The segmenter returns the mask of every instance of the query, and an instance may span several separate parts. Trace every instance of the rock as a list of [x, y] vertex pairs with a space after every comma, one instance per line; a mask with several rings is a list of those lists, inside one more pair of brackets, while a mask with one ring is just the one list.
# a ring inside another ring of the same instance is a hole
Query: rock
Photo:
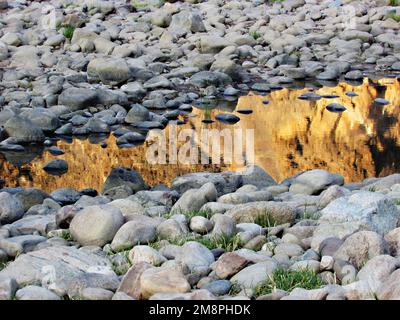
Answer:
[[328, 111], [338, 113], [343, 112], [347, 110], [344, 106], [338, 103], [332, 103], [328, 105], [327, 104], [326, 108]]
[[181, 249], [176, 258], [176, 261], [181, 262], [189, 268], [192, 273], [197, 273], [203, 275], [207, 274], [209, 270], [210, 265], [215, 261], [214, 256], [211, 251], [201, 244], [197, 242], [193, 241], [189, 241], [184, 244]]
[[123, 225], [118, 231], [115, 235], [111, 244], [111, 248], [115, 251], [120, 251], [132, 248], [134, 245], [141, 244], [146, 244], [152, 242], [156, 237], [156, 223], [152, 221], [152, 219], [141, 215], [137, 215], [134, 220], [128, 222]]
[[400, 269], [398, 269], [392, 273], [391, 274], [379, 287], [377, 291], [376, 296], [378, 300], [399, 300], [400, 298]]
[[112, 291], [100, 288], [84, 288], [81, 293], [80, 296], [83, 300], [111, 300], [114, 294]]
[[203, 53], [211, 53], [215, 54], [219, 52], [223, 49], [231, 45], [232, 45], [232, 43], [221, 37], [212, 35], [210, 36], [202, 36], [200, 39], [200, 44], [199, 42], [200, 48], [200, 52]]
[[8, 135], [14, 139], [16, 143], [33, 143], [31, 142], [42, 143], [45, 139], [45, 137], [42, 130], [31, 121], [27, 119], [23, 118], [19, 116], [13, 116], [5, 123], [4, 128]]
[[223, 123], [227, 123], [232, 124], [236, 123], [240, 121], [240, 118], [232, 114], [220, 114], [216, 115], [215, 119]]
[[133, 125], [137, 125], [144, 121], [148, 121], [150, 118], [150, 114], [148, 110], [144, 107], [138, 104], [133, 104], [130, 109], [125, 118], [125, 122]]
[[20, 286], [36, 284], [40, 284], [54, 292], [59, 296], [67, 295], [71, 297], [77, 296], [83, 288], [90, 287], [99, 287], [110, 290], [116, 290], [119, 284], [118, 278], [111, 269], [111, 264], [107, 258], [103, 256], [83, 250], [79, 250], [75, 247], [58, 246], [54, 247], [49, 247], [20, 255], [4, 269], [0, 273], [0, 279], [9, 278], [15, 279]]
[[219, 296], [227, 294], [230, 290], [232, 285], [230, 281], [226, 280], [216, 280], [218, 281], [213, 281], [209, 283], [202, 287], [202, 289], [207, 290], [216, 296]]
[[14, 196], [6, 192], [0, 192], [0, 222], [3, 224], [10, 223], [21, 218], [24, 214], [24, 210], [21, 202]]
[[158, 293], [153, 295], [149, 300], [170, 300], [168, 301], [175, 300], [195, 300], [193, 301], [202, 300], [217, 300], [215, 296], [207, 290], [201, 290], [195, 290], [189, 293]]
[[121, 186], [126, 186], [130, 188], [134, 192], [140, 191], [148, 188], [141, 176], [134, 170], [130, 168], [122, 167], [114, 167], [111, 172], [107, 178], [103, 186], [102, 193], [104, 193], [113, 188]]
[[78, 212], [72, 220], [70, 226], [70, 230], [72, 237], [82, 245], [84, 246], [93, 245], [102, 246], [111, 241], [119, 229], [124, 224], [124, 219], [120, 210], [110, 205], [102, 205], [100, 206], [89, 206]]
[[213, 229], [212, 230], [211, 236], [216, 237], [231, 237], [235, 235], [236, 233], [236, 224], [234, 219], [228, 216], [221, 214], [215, 214], [211, 217], [211, 221], [214, 225]]
[[335, 199], [349, 195], [350, 195], [351, 192], [347, 189], [343, 187], [341, 187], [337, 185], [333, 185], [321, 193], [321, 196], [318, 202], [318, 208], [324, 208]]
[[108, 204], [119, 209], [124, 217], [125, 221], [128, 221], [132, 219], [130, 218], [135, 218], [136, 215], [143, 215], [146, 211], [144, 207], [139, 203], [135, 201], [133, 201], [127, 198], [128, 199], [118, 199], [113, 201]]
[[174, 268], [150, 268], [143, 272], [140, 278], [140, 282], [141, 296], [145, 299], [147, 299], [156, 293], [184, 293], [189, 292], [191, 287], [181, 270]]
[[12, 300], [12, 299], [15, 295], [16, 292], [18, 288], [18, 284], [17, 283], [14, 279], [10, 278], [5, 278], [7, 279], [0, 280], [0, 301], [5, 300]]
[[253, 202], [245, 204], [238, 205], [224, 213], [228, 216], [232, 217], [237, 223], [248, 222], [253, 222], [260, 217], [270, 221], [271, 224], [276, 223], [276, 224], [293, 223], [296, 216], [296, 213], [294, 208], [284, 203], [260, 201], [261, 202]]
[[42, 130], [45, 131], [53, 131], [57, 129], [60, 125], [60, 122], [56, 114], [49, 110], [44, 108], [35, 108], [33, 109], [29, 109], [24, 111], [19, 115], [22, 117], [29, 120]]
[[207, 233], [212, 230], [213, 226], [213, 224], [211, 221], [204, 217], [200, 216], [195, 216], [191, 218], [190, 223], [190, 229], [200, 234], [204, 234]]
[[302, 255], [304, 252], [304, 251], [301, 246], [297, 245], [299, 244], [289, 243], [280, 243], [275, 247], [274, 252], [276, 254], [284, 254], [290, 257], [293, 257]]
[[395, 228], [398, 222], [400, 215], [399, 211], [390, 199], [383, 194], [375, 192], [361, 191], [345, 197], [341, 197], [329, 203], [321, 212], [320, 223], [339, 224], [346, 224], [346, 227], [356, 230], [369, 230], [384, 234]]
[[222, 87], [227, 85], [231, 83], [232, 79], [227, 75], [223, 73], [214, 71], [202, 71], [193, 75], [189, 80], [189, 84], [199, 88], [203, 88], [214, 85], [214, 86], [218, 87]]
[[206, 183], [198, 189], [194, 189], [188, 190], [184, 193], [174, 205], [171, 210], [171, 214], [176, 214], [188, 212], [195, 212], [199, 210], [204, 204], [208, 202], [215, 201], [217, 197], [217, 191], [213, 183]]
[[369, 190], [381, 191], [382, 190], [391, 188], [394, 184], [396, 184], [400, 183], [400, 174], [393, 174], [379, 179], [372, 183], [367, 185], [364, 189]]
[[330, 256], [325, 255], [321, 257], [320, 265], [320, 269], [323, 270], [332, 270], [334, 265], [334, 258]]
[[78, 201], [81, 196], [77, 191], [69, 188], [62, 188], [54, 191], [50, 194], [53, 199], [59, 203], [64, 204], [62, 205], [76, 203], [74, 202]]
[[218, 202], [226, 203], [231, 204], [240, 204], [259, 201], [268, 201], [273, 199], [273, 197], [271, 193], [267, 191], [244, 192], [242, 192], [238, 190], [238, 191], [234, 193], [226, 194], [218, 198]]
[[359, 231], [348, 237], [335, 253], [335, 259], [341, 259], [345, 261], [348, 261], [353, 264], [356, 268], [360, 269], [367, 261], [375, 257], [387, 253], [387, 245], [382, 236], [374, 232], [370, 231]]
[[213, 266], [213, 270], [214, 270], [217, 277], [221, 279], [225, 279], [230, 277], [234, 275], [244, 268], [249, 262], [243, 257], [233, 252], [229, 252], [223, 254], [216, 262]]
[[126, 81], [130, 78], [130, 70], [125, 60], [116, 58], [110, 59], [99, 58], [91, 60], [87, 68], [88, 76], [97, 79], [101, 80], [104, 84], [113, 85], [117, 85]]
[[121, 292], [116, 292], [113, 296], [111, 300], [135, 300], [135, 299], [126, 294], [127, 293]]
[[194, 173], [188, 174], [181, 176], [175, 178], [172, 183], [172, 188], [182, 194], [186, 191], [190, 189], [197, 189], [209, 182], [213, 183], [217, 191], [219, 196], [224, 194], [233, 192], [242, 185], [242, 176], [236, 174], [232, 172], [216, 173], [201, 172], [199, 173]]
[[336, 174], [332, 174], [324, 170], [316, 169], [303, 173], [296, 177], [290, 187], [289, 192], [294, 193], [308, 194], [310, 195], [314, 194], [318, 194], [332, 185], [342, 185], [344, 181], [342, 176]]
[[250, 289], [254, 288], [260, 283], [266, 280], [270, 276], [271, 276], [278, 266], [277, 263], [271, 260], [266, 261], [257, 263], [253, 265], [247, 267], [243, 269], [236, 274], [230, 279], [231, 283], [238, 285], [241, 288], [246, 289], [244, 288]]
[[144, 271], [151, 268], [152, 270], [153, 266], [145, 262], [141, 262], [132, 266], [127, 272], [124, 276], [118, 289], [117, 292], [122, 292], [133, 298], [137, 300], [141, 298], [140, 278]]
[[189, 10], [183, 10], [178, 13], [173, 15], [169, 28], [169, 31], [176, 36], [179, 37], [191, 32], [193, 33], [202, 32], [206, 31], [206, 30], [200, 15], [197, 12]]
[[385, 241], [387, 242], [389, 247], [389, 251], [392, 256], [399, 256], [400, 254], [400, 228], [395, 228], [387, 233], [384, 237]]
[[363, 79], [363, 75], [362, 71], [358, 70], [352, 70], [354, 71], [350, 71], [345, 74], [345, 79], [350, 80], [361, 80]]
[[357, 278], [362, 281], [366, 281], [373, 292], [376, 292], [384, 281], [389, 278], [390, 274], [397, 268], [397, 264], [396, 259], [388, 255], [380, 255], [374, 257], [370, 260], [366, 262], [366, 263], [357, 274]]
[[65, 160], [61, 159], [57, 159], [51, 161], [44, 166], [43, 169], [44, 170], [49, 173], [56, 175], [60, 175], [66, 173], [68, 170], [68, 164]]
[[16, 299], [19, 300], [61, 300], [59, 296], [49, 290], [48, 289], [37, 286], [30, 285], [25, 287], [21, 289], [16, 292]]
[[91, 106], [95, 106], [97, 102], [97, 93], [93, 90], [81, 88], [68, 88], [61, 93], [58, 98], [58, 104], [68, 106], [71, 111], [75, 111], [87, 108]]
[[129, 259], [133, 266], [134, 265], [143, 262], [148, 263], [154, 266], [158, 266], [165, 262], [166, 260], [158, 251], [148, 246], [140, 245], [138, 245], [133, 248], [129, 253]]
[[4, 250], [7, 254], [7, 255], [11, 257], [15, 257], [23, 253], [31, 251], [35, 248], [37, 244], [47, 240], [47, 238], [41, 236], [35, 235], [24, 235], [20, 236], [17, 236], [4, 239], [0, 239], [0, 249]]
[[260, 167], [256, 165], [250, 165], [252, 166], [247, 166], [246, 170], [243, 172], [242, 176], [242, 180], [244, 185], [248, 184], [256, 186], [259, 189], [268, 187], [273, 186], [277, 184], [275, 180], [266, 172]]

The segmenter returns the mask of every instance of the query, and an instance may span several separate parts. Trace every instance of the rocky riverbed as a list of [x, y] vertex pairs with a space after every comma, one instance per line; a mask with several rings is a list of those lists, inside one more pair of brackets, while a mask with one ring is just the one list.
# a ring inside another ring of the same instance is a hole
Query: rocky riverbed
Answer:
[[[244, 172], [194, 173], [176, 177], [169, 187], [161, 185], [149, 187], [135, 169], [114, 166], [100, 190], [63, 188], [47, 192], [34, 188], [6, 187], [0, 190], [0, 299], [41, 300], [74, 299], [103, 300], [158, 299], [262, 299], [266, 300], [315, 299], [400, 299], [399, 247], [400, 243], [400, 173], [346, 184], [342, 175], [318, 169], [299, 173], [278, 183], [259, 166], [249, 166]], [[391, 1], [301, 0], [271, 1], [128, 1], [57, 1], [0, 0], [0, 150], [17, 154], [33, 146], [50, 147], [55, 154], [63, 151], [53, 147], [59, 137], [114, 134], [119, 146], [132, 146], [145, 140], [150, 129], [163, 128], [171, 121], [181, 122], [190, 115], [193, 105], [208, 103], [222, 96], [236, 97], [251, 91], [265, 94], [300, 81], [310, 81], [330, 85], [342, 79], [356, 84], [365, 77], [396, 77], [400, 68], [399, 8]], [[69, 164], [60, 159], [46, 165], [46, 172], [66, 172]], [[302, 97], [308, 101], [322, 98], [311, 90]], [[215, 115], [215, 119], [240, 121], [231, 114]], [[332, 104], [330, 112], [344, 112], [345, 106]], [[377, 97], [375, 104], [388, 105], [389, 101]]]

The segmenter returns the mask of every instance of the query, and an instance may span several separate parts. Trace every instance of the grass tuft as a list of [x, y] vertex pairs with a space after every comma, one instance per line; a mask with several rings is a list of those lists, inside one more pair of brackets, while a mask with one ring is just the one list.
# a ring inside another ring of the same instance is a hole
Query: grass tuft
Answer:
[[254, 223], [264, 228], [268, 228], [277, 226], [278, 225], [276, 221], [272, 218], [272, 215], [267, 212], [263, 213], [265, 214], [261, 214], [257, 216], [254, 220]]
[[63, 230], [63, 231], [60, 236], [63, 239], [67, 241], [74, 241], [74, 240], [69, 230]]
[[291, 292], [294, 288], [303, 288], [308, 290], [321, 288], [322, 284], [321, 280], [316, 273], [310, 270], [306, 269], [296, 271], [292, 270], [281, 269], [277, 269], [267, 280], [257, 285], [253, 291], [253, 297], [256, 298], [263, 295], [269, 294], [278, 289], [283, 290], [287, 292]]
[[249, 35], [252, 37], [253, 37], [254, 40], [256, 40], [262, 37], [261, 33], [260, 33], [256, 31], [252, 31], [248, 33], [250, 34]]
[[75, 29], [75, 27], [69, 24], [66, 24], [61, 26], [63, 28], [64, 28], [63, 34], [65, 38], [70, 39], [68, 40], [72, 39]]
[[394, 12], [391, 12], [387, 14], [387, 19], [391, 19], [395, 21], [396, 22], [400, 22], [400, 15], [398, 15]]

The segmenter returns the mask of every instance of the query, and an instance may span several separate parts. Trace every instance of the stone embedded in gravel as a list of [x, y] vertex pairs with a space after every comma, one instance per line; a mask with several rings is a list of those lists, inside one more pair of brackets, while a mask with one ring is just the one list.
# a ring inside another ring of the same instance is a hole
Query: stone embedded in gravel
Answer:
[[61, 298], [57, 295], [48, 289], [37, 286], [30, 285], [25, 287], [21, 289], [16, 292], [16, 299], [19, 300], [61, 300]]
[[230, 290], [232, 286], [231, 282], [227, 280], [217, 280], [209, 283], [202, 287], [202, 289], [210, 291], [213, 295], [219, 296], [227, 294]]
[[112, 240], [111, 247], [114, 251], [120, 251], [132, 248], [134, 245], [141, 244], [146, 244], [152, 241], [156, 238], [156, 222], [152, 219], [146, 216], [136, 215], [133, 220], [126, 223], [118, 230]]
[[91, 106], [95, 106], [97, 102], [97, 94], [94, 90], [81, 88], [76, 88], [72, 87], [65, 90], [59, 95], [58, 100], [58, 104], [68, 106], [71, 111], [75, 111], [90, 107]]
[[279, 244], [275, 247], [274, 252], [276, 254], [285, 254], [289, 256], [289, 257], [293, 257], [302, 255], [304, 252], [303, 248], [297, 244], [291, 243], [283, 243]]
[[101, 80], [105, 84], [113, 85], [117, 85], [128, 80], [131, 76], [129, 67], [124, 59], [116, 58], [110, 59], [98, 58], [90, 61], [87, 68], [88, 77]]
[[114, 294], [112, 291], [100, 288], [84, 288], [81, 293], [80, 297], [85, 300], [111, 300]]
[[24, 209], [22, 203], [14, 196], [9, 193], [5, 192], [0, 192], [0, 222], [3, 224], [10, 223], [21, 218], [24, 214]]
[[189, 80], [189, 84], [190, 84], [198, 88], [204, 88], [212, 85], [220, 87], [225, 86], [232, 83], [232, 78], [227, 75], [223, 73], [215, 71], [202, 71], [193, 75]]
[[185, 293], [190, 291], [191, 287], [181, 270], [174, 268], [151, 268], [145, 270], [142, 274], [140, 278], [140, 282], [141, 296], [145, 299], [150, 298], [153, 294], [160, 293]]
[[358, 70], [354, 70], [346, 73], [344, 77], [348, 80], [361, 80], [363, 79], [363, 75], [362, 71]]
[[334, 200], [338, 198], [350, 195], [351, 192], [347, 189], [343, 187], [336, 185], [332, 185], [334, 186], [331, 186], [321, 193], [321, 196], [318, 202], [318, 208], [324, 208], [328, 205]]
[[4, 128], [8, 135], [14, 139], [16, 143], [33, 143], [31, 142], [42, 143], [45, 139], [45, 137], [42, 130], [30, 120], [17, 115], [12, 117], [5, 123]]
[[31, 121], [42, 130], [45, 131], [49, 131], [51, 132], [55, 130], [60, 126], [60, 122], [56, 114], [54, 113], [50, 110], [43, 108], [36, 108], [32, 109], [28, 109], [22, 112], [21, 112], [20, 116], [27, 119]]
[[93, 245], [102, 246], [111, 241], [119, 229], [124, 224], [124, 219], [120, 210], [119, 209], [109, 205], [104, 205], [100, 206], [90, 206], [83, 209], [75, 215], [70, 224], [70, 230], [72, 237], [82, 245], [84, 246]]
[[62, 159], [57, 159], [51, 161], [44, 166], [42, 169], [51, 174], [58, 175], [60, 175], [66, 173], [68, 170], [68, 162]]
[[278, 202], [266, 201], [262, 201], [258, 202], [253, 202], [245, 204], [238, 205], [224, 213], [228, 216], [232, 217], [237, 223], [248, 222], [253, 222], [259, 217], [267, 219], [276, 224], [293, 223], [296, 216], [296, 210], [291, 206], [287, 204]]
[[375, 232], [369, 231], [359, 231], [348, 237], [335, 253], [334, 257], [341, 260], [348, 261], [353, 264], [356, 268], [360, 268], [369, 260], [377, 256], [384, 254], [388, 251], [387, 244], [382, 236], [381, 236]]
[[150, 264], [154, 266], [158, 266], [167, 261], [167, 259], [161, 255], [158, 251], [148, 246], [142, 245], [136, 245], [129, 253], [129, 259], [132, 264], [132, 265], [136, 265], [138, 263], [145, 262]]
[[230, 279], [231, 283], [235, 284], [242, 288], [246, 288], [251, 289], [256, 287], [260, 283], [264, 281], [276, 270], [278, 266], [276, 262], [272, 260], [268, 260], [266, 261], [257, 263], [249, 266], [243, 269], [236, 274]]
[[216, 276], [221, 279], [225, 279], [237, 273], [242, 269], [248, 264], [248, 260], [241, 256], [233, 252], [229, 252], [223, 254], [213, 265], [212, 267], [215, 272]]
[[182, 36], [188, 33], [194, 33], [207, 31], [204, 25], [201, 17], [198, 12], [191, 10], [183, 10], [178, 13], [173, 15], [169, 27], [169, 31], [173, 34], [178, 37]]
[[178, 239], [183, 237], [187, 234], [188, 230], [182, 224], [177, 221], [173, 219], [169, 219], [157, 225], [157, 236], [161, 239], [167, 239], [165, 240], [172, 239]]
[[296, 177], [290, 186], [289, 191], [292, 193], [308, 194], [310, 195], [317, 194], [326, 189], [332, 185], [343, 185], [344, 180], [343, 177], [338, 174], [333, 174], [321, 169], [314, 170], [308, 171]]
[[171, 210], [171, 214], [180, 213], [191, 212], [195, 212], [199, 210], [202, 206], [208, 202], [216, 201], [217, 197], [217, 191], [213, 183], [206, 183], [198, 189], [194, 189], [188, 190], [184, 193], [174, 205]]

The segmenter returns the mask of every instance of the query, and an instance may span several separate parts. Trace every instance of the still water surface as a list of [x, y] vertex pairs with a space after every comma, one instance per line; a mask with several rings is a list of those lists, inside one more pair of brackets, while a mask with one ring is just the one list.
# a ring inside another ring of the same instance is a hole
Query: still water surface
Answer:
[[[370, 80], [366, 79], [361, 84], [355, 85], [340, 83], [333, 87], [323, 87], [313, 91], [318, 94], [327, 97], [314, 101], [300, 100], [299, 96], [310, 89], [285, 89], [274, 91], [264, 97], [252, 92], [239, 98], [237, 102], [217, 104], [212, 110], [209, 106], [195, 107], [190, 115], [184, 118], [185, 123], [179, 126], [178, 130], [193, 128], [198, 131], [202, 128], [231, 129], [240, 128], [254, 129], [254, 141], [255, 163], [261, 166], [278, 181], [282, 180], [300, 171], [320, 168], [342, 174], [347, 182], [361, 180], [368, 177], [383, 176], [400, 171], [400, 85], [397, 79]], [[241, 169], [235, 164], [205, 165], [161, 164], [151, 165], [146, 161], [146, 150], [152, 142], [151, 134], [144, 144], [131, 148], [119, 148], [113, 135], [99, 139], [73, 139], [69, 141], [59, 140], [56, 145], [66, 153], [57, 157], [44, 150], [33, 150], [28, 154], [0, 154], [0, 178], [5, 179], [7, 186], [35, 187], [48, 191], [63, 187], [81, 189], [90, 187], [99, 190], [112, 167], [120, 166], [132, 167], [139, 171], [147, 183], [154, 185], [161, 183], [169, 184], [175, 176], [190, 172], [232, 170]], [[58, 158], [65, 159], [69, 165], [69, 171], [61, 176], [51, 176], [43, 170], [43, 166], [50, 161]], [[208, 125], [201, 120], [214, 118], [219, 113], [231, 113], [240, 117], [240, 121], [232, 125], [226, 124], [216, 121]], [[325, 108], [332, 103], [339, 103], [347, 109], [343, 112], [331, 112]], [[373, 102], [377, 98], [384, 98], [390, 102], [386, 106]], [[102, 148], [98, 142], [104, 139], [107, 143], [107, 148]], [[237, 111], [251, 109], [251, 114], [244, 114]], [[357, 96], [345, 95], [349, 92], [355, 92]]]

